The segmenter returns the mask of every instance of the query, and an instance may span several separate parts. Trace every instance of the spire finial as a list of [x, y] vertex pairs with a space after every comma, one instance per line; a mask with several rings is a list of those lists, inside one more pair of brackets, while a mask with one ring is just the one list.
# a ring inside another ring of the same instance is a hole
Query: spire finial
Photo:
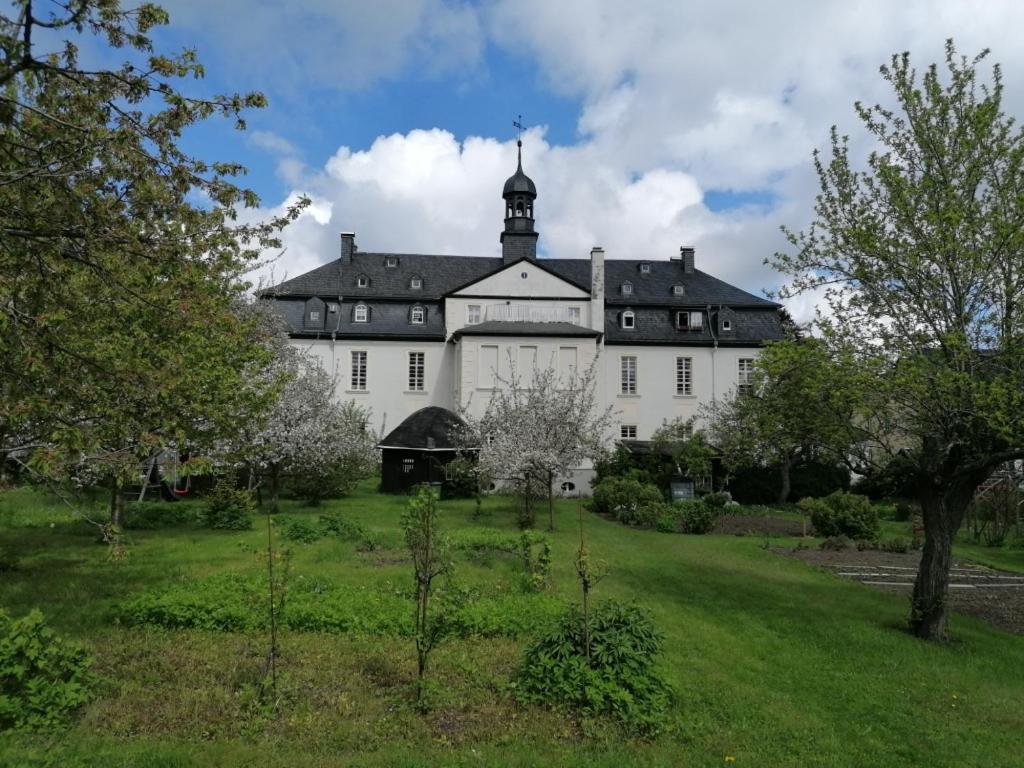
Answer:
[[513, 121], [513, 126], [517, 128], [517, 141], [518, 161], [517, 166], [519, 171], [522, 171], [521, 153], [522, 143], [521, 139], [522, 133], [524, 127], [522, 123], [522, 114], [518, 115], [518, 119]]

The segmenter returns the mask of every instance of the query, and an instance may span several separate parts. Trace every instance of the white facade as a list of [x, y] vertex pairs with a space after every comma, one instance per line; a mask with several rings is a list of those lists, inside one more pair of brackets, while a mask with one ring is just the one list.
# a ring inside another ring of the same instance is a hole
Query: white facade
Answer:
[[[590, 294], [531, 263], [519, 262], [447, 296], [443, 301], [445, 341], [320, 339], [294, 338], [291, 343], [314, 354], [335, 378], [337, 398], [359, 402], [372, 410], [372, 424], [384, 434], [423, 406], [439, 406], [456, 412], [464, 408], [477, 415], [483, 412], [495, 384], [494, 375], [508, 380], [513, 364], [528, 378], [533, 366], [586, 367], [598, 356], [600, 407], [613, 406], [616, 424], [608, 439], [649, 439], [662, 424], [678, 417], [698, 417], [701, 405], [729, 395], [741, 381], [741, 362], [757, 356], [760, 346], [687, 345], [682, 338], [679, 344], [610, 344], [600, 337], [543, 334], [543, 325], [567, 323], [600, 332], [604, 330], [604, 254], [596, 248], [591, 257], [595, 284]], [[508, 323], [509, 330], [524, 322], [532, 327], [530, 335], [494, 335], [494, 323]], [[487, 323], [485, 335], [478, 335], [474, 327]]]

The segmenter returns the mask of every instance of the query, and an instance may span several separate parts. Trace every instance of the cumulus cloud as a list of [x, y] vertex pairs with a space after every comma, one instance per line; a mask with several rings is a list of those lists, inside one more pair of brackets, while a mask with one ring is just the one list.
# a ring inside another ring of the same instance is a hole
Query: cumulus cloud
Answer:
[[[397, 0], [388, 14], [377, 5], [321, 1], [291, 23], [309, 36], [300, 52], [285, 46], [296, 66], [314, 78], [341, 77], [346, 84], [364, 84], [407, 65], [411, 55], [445, 73], [477, 66], [488, 43], [536, 62], [550, 88], [582, 100], [576, 144], [550, 146], [541, 127], [524, 136], [524, 166], [539, 186], [537, 214], [543, 252], [556, 257], [584, 257], [593, 244], [603, 245], [611, 257], [670, 258], [682, 243], [697, 246], [699, 267], [756, 293], [781, 281], [761, 262], [785, 245], [777, 228], [784, 223], [798, 229], [809, 220], [816, 184], [810, 165], [810, 150], [826, 145], [830, 124], [853, 133], [855, 151], [864, 147], [852, 101], [883, 102], [890, 97], [877, 69], [894, 52], [910, 50], [919, 65], [941, 60], [944, 39], [954, 36], [961, 51], [970, 55], [990, 45], [1008, 72], [1024, 72], [1024, 51], [1014, 38], [1024, 22], [1024, 6], [1014, 0], [989, 0], [983, 5], [958, 2], [863, 0], [836, 4], [797, 0], [784, 3], [646, 1], [628, 4], [610, 0], [499, 0], [478, 10], [440, 0]], [[356, 230], [363, 249], [497, 255], [502, 218], [501, 184], [515, 167], [515, 143], [486, 137], [456, 138], [443, 127], [379, 137], [369, 148], [342, 147], [319, 169], [304, 168], [286, 146], [260, 139], [283, 158], [278, 170], [293, 188], [307, 190], [319, 207], [287, 231], [288, 254], [277, 268], [293, 275], [336, 257], [339, 230]], [[773, 204], [714, 212], [704, 204], [704, 192], [712, 190], [767, 190]], [[261, 40], [274, 37], [260, 5], [246, 4], [241, 23]], [[1006, 91], [1007, 109], [1019, 114], [1024, 106], [1024, 80], [1017, 76]], [[813, 315], [814, 296], [790, 304], [798, 321]], [[350, 26], [332, 47], [324, 42], [342, 17]], [[240, 0], [228, 0], [222, 6], [241, 9]]]

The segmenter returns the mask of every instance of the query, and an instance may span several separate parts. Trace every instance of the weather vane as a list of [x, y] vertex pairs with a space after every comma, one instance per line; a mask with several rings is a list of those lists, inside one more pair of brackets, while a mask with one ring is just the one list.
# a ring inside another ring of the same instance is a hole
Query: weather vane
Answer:
[[513, 121], [513, 126], [518, 129], [517, 138], [517, 142], [521, 144], [521, 135], [524, 127], [522, 123], [522, 114], [518, 115], [518, 119]]

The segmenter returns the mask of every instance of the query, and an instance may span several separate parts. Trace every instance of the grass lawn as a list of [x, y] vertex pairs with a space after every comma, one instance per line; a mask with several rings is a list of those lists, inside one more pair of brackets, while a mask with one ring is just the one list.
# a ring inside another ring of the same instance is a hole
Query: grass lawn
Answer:
[[[48, 497], [17, 489], [0, 495], [0, 545], [22, 555], [18, 569], [0, 575], [0, 607], [17, 616], [39, 606], [57, 630], [90, 646], [102, 679], [98, 696], [69, 730], [48, 736], [0, 735], [0, 766], [445, 766], [626, 765], [703, 766], [746, 766], [1024, 766], [1019, 737], [1024, 728], [1024, 640], [963, 616], [952, 617], [953, 642], [943, 646], [922, 643], [904, 632], [907, 598], [875, 591], [763, 550], [761, 536], [687, 536], [629, 529], [592, 515], [583, 518], [593, 556], [608, 562], [609, 574], [597, 587], [597, 597], [634, 599], [649, 607], [666, 640], [661, 666], [676, 692], [672, 730], [649, 741], [625, 738], [613, 725], [516, 705], [508, 694], [525, 638], [465, 639], [443, 643], [432, 660], [432, 710], [419, 715], [409, 697], [416, 664], [411, 639], [288, 631], [283, 634], [279, 708], [266, 707], [255, 695], [267, 639], [258, 633], [129, 628], [115, 622], [119, 604], [145, 591], [224, 571], [256, 572], [265, 532], [261, 517], [252, 532], [218, 532], [189, 527], [131, 532], [128, 557], [112, 562], [93, 532]], [[343, 585], [399, 590], [409, 586], [411, 566], [403, 561], [398, 520], [406, 499], [374, 494], [368, 484], [355, 495], [314, 510], [292, 507], [285, 514], [314, 520], [326, 511], [338, 511], [378, 535], [383, 549], [359, 553], [354, 543], [329, 538], [293, 545], [292, 580], [320, 578]], [[560, 501], [552, 544], [554, 595], [575, 600], [576, 503]], [[464, 584], [497, 590], [515, 582], [519, 566], [513, 557], [462, 554], [457, 558], [456, 577]], [[482, 519], [471, 520], [472, 501], [443, 502], [442, 521], [448, 531], [471, 526], [516, 531], [510, 499], [488, 498]], [[1024, 570], [1019, 551], [989, 550], [989, 564]]]

